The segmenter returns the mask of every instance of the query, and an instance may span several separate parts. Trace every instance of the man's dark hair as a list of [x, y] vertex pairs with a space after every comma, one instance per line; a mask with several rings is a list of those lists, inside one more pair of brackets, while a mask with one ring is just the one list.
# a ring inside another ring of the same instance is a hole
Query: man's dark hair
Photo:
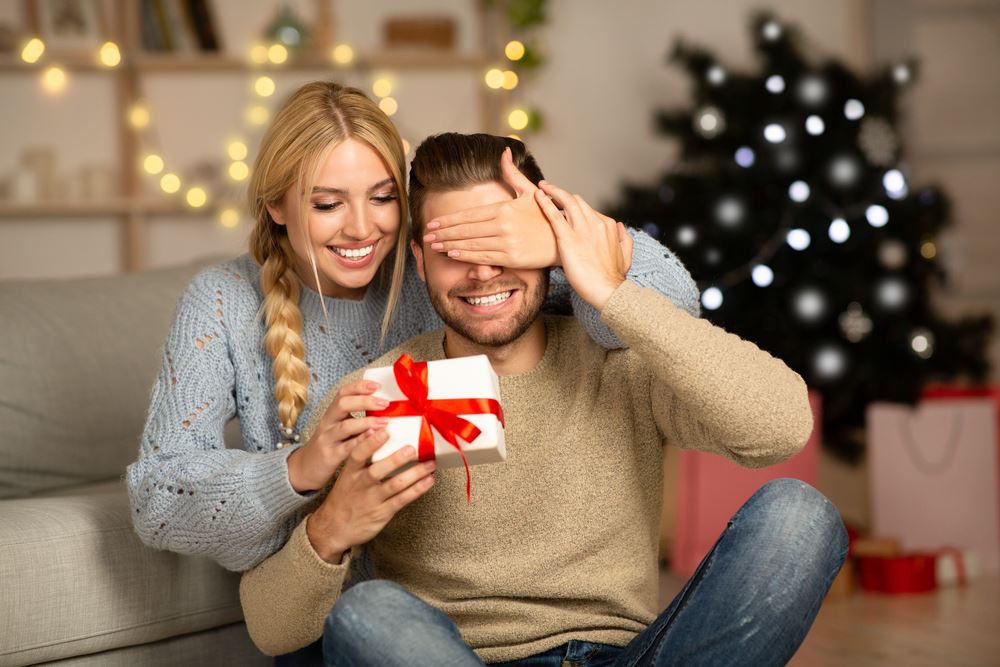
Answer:
[[418, 243], [422, 242], [424, 225], [422, 206], [428, 193], [459, 190], [483, 183], [494, 182], [503, 182], [500, 166], [500, 158], [504, 149], [509, 147], [512, 153], [513, 163], [535, 186], [544, 177], [534, 158], [526, 149], [524, 143], [512, 138], [479, 133], [475, 134], [445, 133], [431, 136], [424, 140], [417, 149], [410, 166], [408, 195], [413, 237]]

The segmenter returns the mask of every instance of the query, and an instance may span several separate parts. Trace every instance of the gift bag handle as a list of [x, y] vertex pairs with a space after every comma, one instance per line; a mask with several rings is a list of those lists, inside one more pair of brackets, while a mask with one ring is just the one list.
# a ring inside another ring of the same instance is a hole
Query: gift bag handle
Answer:
[[900, 421], [900, 433], [901, 439], [915, 467], [922, 473], [929, 476], [937, 475], [944, 472], [950, 468], [955, 459], [963, 428], [963, 415], [952, 413], [949, 435], [944, 448], [944, 452], [938, 461], [929, 460], [921, 451], [921, 447], [913, 433], [911, 423], [914, 417], [915, 410], [911, 410], [909, 415], [905, 415]]

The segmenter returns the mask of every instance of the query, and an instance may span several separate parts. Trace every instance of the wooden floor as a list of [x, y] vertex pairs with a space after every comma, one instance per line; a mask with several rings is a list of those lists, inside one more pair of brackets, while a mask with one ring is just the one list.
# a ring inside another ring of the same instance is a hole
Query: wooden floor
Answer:
[[[805, 641], [789, 664], [793, 667], [887, 667], [1000, 667], [1000, 576], [975, 578], [967, 587], [942, 589], [932, 593], [896, 596], [857, 592], [848, 597], [827, 599]], [[666, 605], [683, 586], [683, 579], [665, 572], [661, 577], [661, 607]]]

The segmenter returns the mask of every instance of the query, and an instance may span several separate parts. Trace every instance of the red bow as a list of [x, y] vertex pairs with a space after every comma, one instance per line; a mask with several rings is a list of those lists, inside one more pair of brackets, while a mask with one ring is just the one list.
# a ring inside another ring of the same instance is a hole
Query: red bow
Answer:
[[467, 461], [457, 438], [471, 444], [480, 434], [480, 429], [458, 414], [494, 414], [503, 426], [504, 418], [499, 402], [494, 399], [427, 399], [429, 390], [427, 362], [416, 362], [407, 354], [402, 354], [393, 365], [393, 371], [397, 384], [408, 400], [392, 401], [386, 409], [366, 412], [369, 416], [386, 417], [422, 416], [418, 448], [418, 461], [435, 460], [434, 436], [431, 427], [437, 430], [443, 438], [458, 450], [464, 464], [467, 478], [467, 502], [471, 502], [471, 477]]

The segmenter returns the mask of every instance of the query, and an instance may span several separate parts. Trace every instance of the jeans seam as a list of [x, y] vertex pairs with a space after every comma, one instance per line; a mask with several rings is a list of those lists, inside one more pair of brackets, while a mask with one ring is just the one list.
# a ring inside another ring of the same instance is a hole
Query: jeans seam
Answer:
[[[649, 646], [642, 651], [633, 664], [637, 665], [653, 649], [652, 659], [654, 665], [659, 657], [658, 647], [662, 648], [662, 638], [674, 621], [686, 607], [693, 591], [696, 586], [692, 585], [687, 585], [682, 593], [683, 596], [672, 614], [652, 639]], [[727, 525], [709, 553], [689, 580], [688, 584], [696, 584], [707, 574], [714, 562], [718, 545], [733, 526], [738, 516], [738, 512]]]

